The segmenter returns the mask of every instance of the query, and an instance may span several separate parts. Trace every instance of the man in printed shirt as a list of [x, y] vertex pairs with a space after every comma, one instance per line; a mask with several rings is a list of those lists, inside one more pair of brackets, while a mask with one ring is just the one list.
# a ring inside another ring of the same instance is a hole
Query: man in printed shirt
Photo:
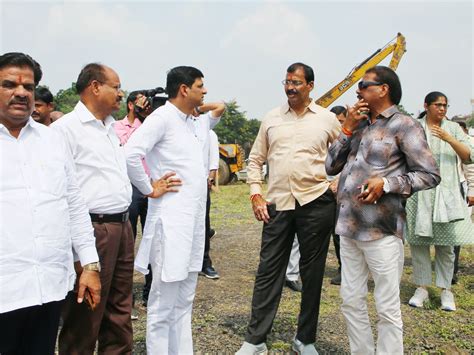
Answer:
[[110, 114], [119, 109], [123, 94], [121, 90], [119, 75], [112, 69], [102, 64], [92, 63], [85, 66], [79, 74], [76, 85], [80, 99], [73, 111], [54, 123], [52, 127], [63, 134], [73, 158], [79, 184], [86, 201], [93, 224], [98, 253], [102, 268], [100, 274], [102, 285], [102, 301], [93, 313], [84, 306], [76, 304], [68, 296], [64, 311], [64, 324], [59, 335], [59, 353], [66, 354], [93, 353], [96, 346], [96, 341], [99, 340], [98, 349], [99, 353], [115, 354], [130, 354], [132, 350], [132, 331], [131, 318], [134, 246], [131, 226], [128, 220], [128, 208], [131, 202], [132, 189], [127, 175], [125, 157], [118, 138], [113, 129], [114, 118]]
[[0, 354], [54, 354], [62, 301], [73, 287], [76, 274], [73, 267], [73, 248], [84, 270], [79, 279], [78, 294], [74, 294], [72, 302], [83, 302], [86, 288], [93, 307], [100, 302], [100, 283], [98, 273], [88, 268], [99, 260], [96, 250], [92, 227], [85, 202], [81, 195], [73, 170], [71, 158], [61, 136], [54, 131], [34, 121], [30, 116], [33, 110], [35, 88], [42, 76], [41, 68], [32, 58], [22, 53], [8, 53], [0, 56], [0, 260]]
[[342, 312], [346, 320], [351, 352], [357, 354], [375, 354], [375, 347], [367, 311], [367, 285], [369, 270], [375, 282], [374, 296], [379, 319], [376, 352], [380, 354], [403, 354], [403, 328], [400, 307], [399, 284], [403, 268], [403, 234], [405, 222], [404, 200], [414, 192], [435, 187], [440, 181], [439, 171], [429, 148], [421, 125], [413, 119], [399, 112], [396, 106], [400, 102], [402, 92], [400, 82], [394, 71], [387, 67], [376, 66], [365, 73], [357, 91], [359, 101], [349, 110], [340, 135], [331, 147], [326, 162], [327, 175], [336, 175], [341, 172], [338, 191], [338, 217], [335, 232], [340, 235], [342, 271], [341, 297], [343, 301]]
[[[297, 331], [292, 347], [295, 352], [307, 354], [317, 354], [315, 344], [321, 290], [330, 235], [334, 225], [336, 203], [334, 193], [330, 190], [324, 166], [329, 144], [339, 136], [340, 125], [334, 114], [316, 104], [309, 96], [314, 86], [314, 74], [312, 68], [302, 63], [294, 63], [287, 70], [286, 78], [283, 82], [288, 101], [284, 105], [269, 112], [264, 118], [249, 157], [248, 172], [248, 181], [250, 185], [252, 206], [256, 219], [264, 222], [260, 255], [260, 261], [255, 282], [252, 304], [252, 313], [245, 340], [238, 354], [257, 354], [266, 352], [265, 342], [277, 311], [285, 278], [285, 273], [296, 232], [300, 247], [300, 273], [303, 286], [300, 312]], [[267, 199], [262, 198], [262, 188], [261, 168], [266, 160], [270, 167]]]

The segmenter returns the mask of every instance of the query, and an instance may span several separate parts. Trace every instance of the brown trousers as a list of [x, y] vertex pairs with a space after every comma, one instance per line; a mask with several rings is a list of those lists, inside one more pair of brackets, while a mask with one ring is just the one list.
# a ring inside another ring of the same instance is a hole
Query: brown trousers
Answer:
[[131, 320], [132, 298], [134, 251], [134, 241], [130, 222], [121, 223], [93, 223], [96, 245], [102, 268], [100, 275], [101, 285], [101, 302], [93, 312], [86, 307], [85, 303], [77, 304], [77, 294], [71, 291], [67, 296], [63, 310], [64, 323], [59, 336], [59, 353], [66, 355], [86, 355], [93, 354], [98, 339], [98, 353], [111, 355], [118, 354], [132, 354], [133, 337]]

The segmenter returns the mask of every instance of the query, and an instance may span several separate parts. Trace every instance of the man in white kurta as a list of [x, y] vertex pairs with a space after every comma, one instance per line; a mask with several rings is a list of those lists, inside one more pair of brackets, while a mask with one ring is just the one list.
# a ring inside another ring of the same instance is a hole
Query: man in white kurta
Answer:
[[143, 238], [135, 262], [135, 268], [143, 273], [147, 273], [147, 265], [151, 263], [154, 276], [148, 302], [147, 329], [147, 354], [193, 354], [191, 326], [191, 315], [198, 273], [201, 269], [204, 245], [204, 219], [206, 200], [206, 186], [207, 174], [203, 159], [203, 145], [208, 145], [209, 130], [218, 120], [210, 120], [208, 114], [195, 118], [192, 114], [195, 108], [202, 105], [204, 96], [207, 92], [203, 85], [201, 71], [191, 67], [178, 67], [169, 71], [167, 79], [167, 92], [170, 100], [163, 106], [154, 111], [130, 139], [125, 147], [129, 176], [132, 182], [143, 194], [148, 195], [153, 191], [149, 178], [144, 171], [141, 159], [145, 157], [152, 181], [169, 172], [175, 172], [182, 182], [179, 192], [166, 194], [159, 198], [150, 198], [147, 220]]

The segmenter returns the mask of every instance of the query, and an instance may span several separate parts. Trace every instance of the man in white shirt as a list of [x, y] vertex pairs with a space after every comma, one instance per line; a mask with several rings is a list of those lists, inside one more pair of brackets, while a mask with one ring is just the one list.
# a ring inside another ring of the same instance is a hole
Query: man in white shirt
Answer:
[[150, 170], [151, 178], [155, 178], [167, 172], [174, 172], [183, 182], [179, 192], [165, 195], [161, 198], [149, 200], [149, 204], [146, 227], [135, 262], [136, 269], [146, 274], [148, 264], [152, 264], [153, 280], [148, 302], [147, 327], [147, 351], [148, 355], [185, 354], [193, 354], [191, 326], [191, 314], [198, 274], [202, 267], [205, 227], [206, 185], [208, 173], [203, 160], [203, 147], [209, 144], [209, 131], [219, 119], [210, 119], [210, 115], [193, 116], [194, 109], [203, 104], [203, 98], [207, 92], [203, 83], [203, 74], [197, 68], [181, 66], [168, 71], [166, 90], [169, 96], [168, 102], [148, 116], [141, 127], [132, 135], [125, 147], [129, 175], [132, 182], [143, 194], [148, 194], [153, 190], [142, 164], [143, 156]]
[[79, 74], [76, 85], [80, 99], [73, 111], [51, 125], [63, 134], [73, 157], [79, 184], [86, 201], [93, 224], [97, 248], [101, 263], [102, 301], [94, 312], [75, 302], [68, 296], [64, 309], [64, 323], [59, 336], [59, 354], [93, 354], [98, 339], [98, 353], [115, 354], [131, 354], [133, 341], [131, 319], [134, 249], [133, 235], [129, 220], [128, 209], [131, 202], [132, 188], [126, 172], [125, 156], [119, 140], [113, 128], [114, 118], [110, 115], [119, 109], [123, 95], [118, 74], [112, 69], [102, 64], [92, 63], [85, 66]]
[[7, 53], [0, 57], [0, 225], [0, 354], [54, 354], [62, 301], [73, 287], [76, 275], [73, 265], [73, 248], [84, 269], [79, 280], [78, 294], [72, 296], [74, 302], [82, 303], [85, 296], [93, 307], [100, 302], [100, 284], [98, 272], [87, 269], [96, 264], [98, 260], [90, 218], [74, 174], [70, 155], [60, 135], [45, 126], [34, 121], [30, 116], [33, 110], [35, 88], [42, 76], [40, 66], [30, 57], [22, 53]]
[[[210, 196], [211, 188], [214, 184], [219, 164], [219, 145], [218, 138], [214, 131], [210, 129], [209, 134], [209, 144], [205, 146], [203, 152], [205, 168], [208, 173], [207, 184], [207, 194], [205, 220], [205, 243], [202, 269], [200, 275], [210, 279], [218, 279], [219, 275], [213, 265], [210, 255], [210, 242], [211, 238], [215, 232], [211, 230], [210, 221], [210, 212], [211, 200]], [[207, 112], [214, 117], [221, 117], [225, 110], [225, 103], [207, 103], [197, 108], [201, 114]]]

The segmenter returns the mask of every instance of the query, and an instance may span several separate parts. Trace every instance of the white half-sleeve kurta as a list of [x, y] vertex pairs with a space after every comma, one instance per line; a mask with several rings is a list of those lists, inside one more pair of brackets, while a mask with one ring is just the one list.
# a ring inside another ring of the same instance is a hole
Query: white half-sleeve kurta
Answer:
[[[152, 179], [156, 180], [168, 172], [174, 171], [182, 181], [179, 192], [169, 192], [159, 198], [149, 198], [147, 221], [142, 240], [135, 261], [135, 268], [146, 275], [151, 253], [162, 259], [163, 265], [161, 276], [162, 281], [167, 282], [181, 281], [187, 278], [189, 272], [197, 272], [201, 270], [204, 247], [207, 174], [203, 158], [203, 144], [208, 144], [210, 124], [209, 115], [203, 115], [196, 119], [181, 112], [172, 103], [168, 102], [147, 117], [143, 124], [132, 136], [125, 147], [129, 177], [134, 185], [144, 194], [152, 193], [152, 187], [143, 167], [141, 158], [145, 157]], [[152, 248], [152, 238], [157, 238], [156, 248]], [[213, 119], [212, 126], [214, 126], [218, 119]]]

